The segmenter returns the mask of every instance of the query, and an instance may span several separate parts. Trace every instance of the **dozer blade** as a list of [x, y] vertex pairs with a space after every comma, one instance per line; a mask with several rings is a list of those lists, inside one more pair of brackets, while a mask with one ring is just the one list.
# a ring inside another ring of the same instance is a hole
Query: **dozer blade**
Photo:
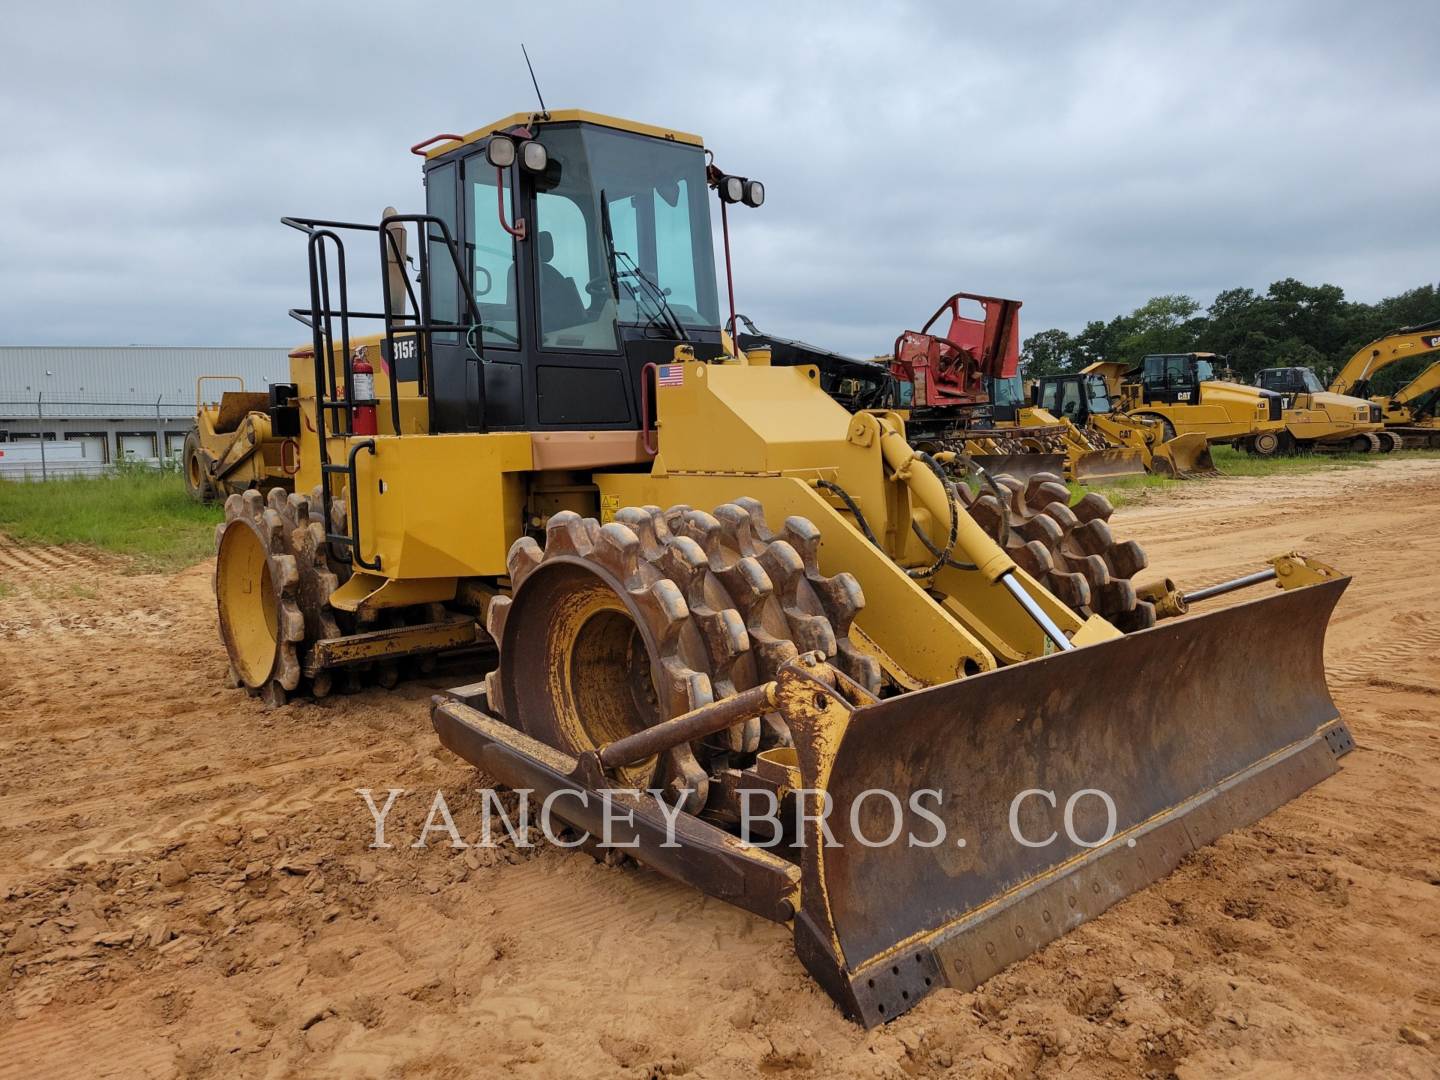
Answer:
[[1081, 483], [1131, 476], [1142, 476], [1146, 473], [1142, 451], [1127, 446], [1084, 452], [1074, 464], [1074, 480]]
[[[1337, 770], [1336, 757], [1352, 747], [1323, 679], [1323, 641], [1330, 614], [1349, 578], [1167, 623], [1117, 639], [859, 707], [843, 726], [790, 722], [804, 776], [826, 790], [836, 847], [818, 846], [818, 825], [807, 826], [795, 946], [807, 968], [848, 1013], [870, 1026], [901, 1014], [940, 985], [968, 989], [1169, 872], [1191, 851], [1262, 817]], [[941, 792], [922, 802], [944, 825], [938, 846], [864, 845], [889, 833], [894, 808], [875, 791], [892, 791], [907, 808], [907, 832], [924, 843], [938, 831], [908, 810], [915, 792]]]
[[1193, 433], [1178, 436], [1155, 447], [1152, 456], [1152, 470], [1157, 474], [1183, 479], [1219, 475], [1210, 452], [1208, 441], [1202, 433]]
[[1066, 457], [1063, 453], [1032, 453], [988, 454], [970, 455], [970, 460], [991, 475], [1005, 474], [1023, 483], [1036, 474], [1047, 473], [1057, 476], [1065, 474]]
[[[453, 696], [434, 699], [433, 721], [442, 743], [501, 783], [534, 792], [536, 802], [564, 790], [555, 814], [595, 838], [613, 818], [612, 843], [651, 868], [767, 918], [792, 924], [801, 963], [849, 1015], [869, 1026], [894, 1018], [943, 985], [968, 989], [1169, 872], [1191, 851], [1260, 818], [1337, 770], [1336, 759], [1353, 746], [1325, 686], [1322, 652], [1328, 617], [1350, 579], [1339, 578], [973, 677], [878, 701], [850, 691], [830, 666], [803, 656], [779, 669], [774, 698], [795, 744], [774, 770], [731, 771], [732, 782], [807, 818], [776, 816], [786, 847], [772, 851], [744, 842], [727, 826], [682, 812], [667, 815], [652, 793], [606, 791], [620, 786], [602, 766], [626, 741], [689, 738], [732, 722], [730, 698], [575, 758], [544, 745]], [[604, 812], [604, 798], [613, 798], [618, 814]]]

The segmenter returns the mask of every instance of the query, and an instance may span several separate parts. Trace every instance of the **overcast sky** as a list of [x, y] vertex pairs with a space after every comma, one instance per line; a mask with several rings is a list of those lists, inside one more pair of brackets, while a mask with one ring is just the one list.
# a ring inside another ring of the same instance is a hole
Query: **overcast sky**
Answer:
[[0, 344], [292, 344], [305, 333], [283, 313], [305, 301], [303, 237], [277, 224], [282, 213], [374, 220], [386, 204], [421, 210], [420, 168], [407, 146], [437, 131], [466, 130], [535, 104], [518, 43], [526, 41], [550, 108], [582, 107], [701, 133], [723, 167], [767, 181], [767, 205], [733, 218], [738, 307], [765, 329], [856, 353], [879, 352], [956, 290], [1021, 298], [1023, 332], [1111, 317], [1159, 293], [1185, 292], [1208, 304], [1218, 289], [1290, 277], [1337, 284], [1367, 302], [1440, 277], [1440, 5], [1435, 2], [852, 4], [455, 3], [71, 2], [48, 0], [9, 7], [0, 84]]

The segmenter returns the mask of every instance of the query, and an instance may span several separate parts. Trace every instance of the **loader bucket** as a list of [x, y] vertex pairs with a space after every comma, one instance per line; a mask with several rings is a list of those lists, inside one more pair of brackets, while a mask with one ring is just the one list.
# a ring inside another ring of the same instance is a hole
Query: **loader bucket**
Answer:
[[1008, 475], [1023, 483], [1033, 476], [1043, 472], [1058, 476], [1065, 473], [1066, 457], [1063, 453], [1036, 453], [986, 454], [969, 455], [971, 461], [993, 476], [1003, 474]]
[[1152, 456], [1152, 470], [1157, 474], [1183, 479], [1219, 475], [1210, 452], [1208, 441], [1203, 434], [1193, 433], [1178, 436], [1155, 447]]
[[1081, 483], [1091, 483], [1104, 480], [1130, 476], [1142, 476], [1146, 473], [1142, 451], [1128, 446], [1084, 452], [1074, 464], [1074, 480]]
[[[827, 821], [838, 847], [821, 846], [817, 824], [808, 825], [802, 864], [802, 908], [795, 925], [796, 949], [807, 968], [848, 1013], [870, 1026], [895, 1017], [940, 986], [970, 988], [1171, 871], [1189, 852], [1230, 830], [1250, 824], [1336, 771], [1336, 758], [1352, 746], [1325, 685], [1322, 655], [1326, 624], [1348, 578], [1158, 625], [1155, 629], [855, 708], [844, 725], [789, 721], [807, 786], [824, 788], [831, 805]], [[927, 848], [901, 841], [874, 847], [892, 828], [893, 806], [875, 792], [893, 792], [904, 808], [907, 835], [925, 843], [938, 835], [934, 825], [909, 811], [914, 794], [926, 790], [940, 793], [921, 802], [943, 825], [943, 841]]]

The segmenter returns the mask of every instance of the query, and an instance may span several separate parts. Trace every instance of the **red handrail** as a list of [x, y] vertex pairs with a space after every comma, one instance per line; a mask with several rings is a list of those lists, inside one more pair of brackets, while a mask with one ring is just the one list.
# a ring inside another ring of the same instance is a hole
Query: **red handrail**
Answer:
[[423, 148], [442, 141], [447, 141], [462, 142], [464, 137], [460, 135], [446, 133], [444, 134], [438, 134], [415, 144], [410, 148], [410, 152], [418, 156], [425, 156]]

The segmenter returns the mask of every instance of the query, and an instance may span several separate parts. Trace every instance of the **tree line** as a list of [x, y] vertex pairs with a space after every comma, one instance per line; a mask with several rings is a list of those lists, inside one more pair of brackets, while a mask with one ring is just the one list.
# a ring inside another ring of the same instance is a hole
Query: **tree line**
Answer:
[[[1172, 294], [1154, 297], [1128, 315], [1119, 315], [1107, 322], [1094, 319], [1075, 335], [1056, 329], [1043, 330], [1023, 340], [1022, 357], [1026, 378], [1076, 371], [1097, 360], [1113, 360], [1135, 365], [1148, 353], [1208, 352], [1225, 355], [1233, 378], [1249, 383], [1262, 367], [1308, 366], [1326, 383], [1360, 347], [1398, 328], [1440, 319], [1440, 285], [1425, 285], [1372, 304], [1346, 300], [1342, 288], [1327, 284], [1312, 286], [1290, 278], [1271, 284], [1263, 295], [1249, 288], [1226, 289], [1205, 309], [1192, 297]], [[1400, 362], [1380, 375], [1372, 392], [1391, 393], [1436, 357], [1432, 355], [1423, 362]]]

